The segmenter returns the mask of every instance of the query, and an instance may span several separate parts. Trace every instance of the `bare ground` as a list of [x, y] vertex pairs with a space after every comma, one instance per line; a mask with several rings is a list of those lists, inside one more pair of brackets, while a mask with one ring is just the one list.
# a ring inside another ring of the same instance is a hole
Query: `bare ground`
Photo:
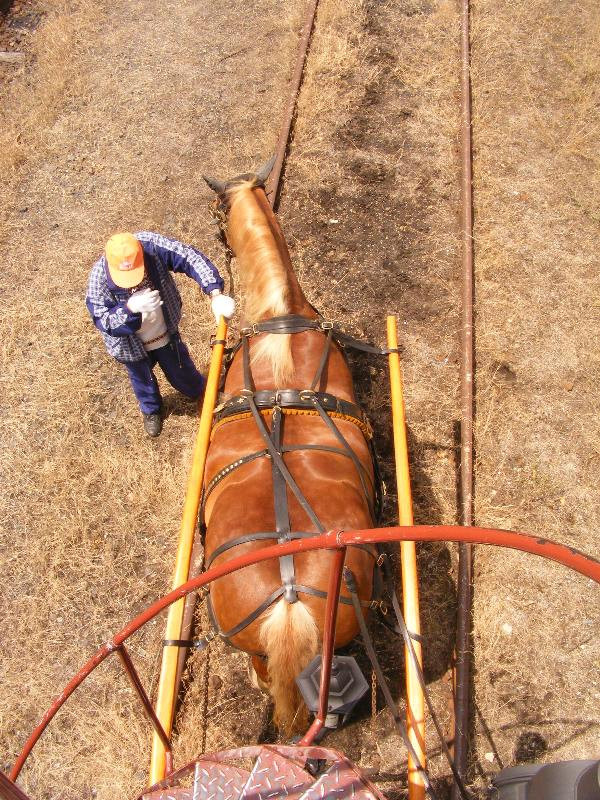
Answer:
[[[303, 9], [301, 3], [252, 2], [242, 15], [227, 1], [210, 11], [201, 3], [15, 3], [2, 47], [25, 50], [23, 65], [0, 65], [4, 75], [1, 161], [6, 181], [2, 207], [2, 398], [3, 402], [2, 607], [5, 641], [0, 662], [2, 760], [9, 764], [50, 699], [98, 644], [168, 586], [195, 424], [195, 410], [167, 392], [170, 415], [158, 442], [146, 441], [124, 377], [105, 354], [81, 304], [87, 270], [114, 228], [153, 228], [194, 242], [223, 267], [223, 256], [209, 226], [202, 172], [231, 175], [262, 160], [273, 148]], [[477, 293], [477, 422], [476, 517], [478, 523], [542, 533], [596, 552], [598, 439], [598, 272], [595, 255], [598, 236], [598, 9], [585, 0], [569, 11], [542, 0], [520, 6], [510, 1], [473, 4], [473, 63]], [[401, 324], [416, 520], [437, 523], [455, 521], [458, 332], [457, 141], [458, 18], [453, 2], [321, 1], [279, 212], [302, 284], [314, 305], [352, 330], [382, 342], [385, 313], [397, 313]], [[526, 760], [593, 756], [600, 708], [597, 588], [559, 568], [524, 556], [476, 549], [474, 690], [481, 721], [475, 725], [474, 778], [482, 792], [497, 768]], [[130, 796], [145, 783], [148, 732], [113, 664], [77, 695], [48, 731], [22, 777], [25, 788], [39, 798]], [[248, 687], [245, 658], [216, 645], [210, 650], [207, 749], [272, 738], [264, 696]], [[436, 703], [446, 725], [454, 607], [453, 546], [420, 548], [426, 668]], [[371, 772], [389, 796], [402, 798], [404, 754], [382, 708], [372, 722], [367, 701], [354, 724], [330, 739]], [[361, 398], [373, 417], [389, 495], [385, 522], [394, 520], [394, 487], [386, 377], [383, 364], [357, 357], [355, 365]], [[194, 657], [177, 726], [176, 763], [198, 753], [202, 739], [205, 656]], [[181, 283], [187, 312], [183, 331], [199, 363], [207, 361], [210, 318], [194, 287]], [[157, 678], [161, 621], [136, 639], [132, 653], [150, 687]], [[401, 693], [401, 665], [378, 630], [391, 683]], [[431, 766], [441, 788], [448, 770], [434, 754]]]

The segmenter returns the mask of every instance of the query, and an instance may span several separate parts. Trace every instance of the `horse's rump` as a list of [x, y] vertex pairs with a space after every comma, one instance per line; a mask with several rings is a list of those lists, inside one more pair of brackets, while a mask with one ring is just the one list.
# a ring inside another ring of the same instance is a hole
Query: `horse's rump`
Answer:
[[[209, 555], [225, 543], [254, 532], [276, 531], [271, 460], [262, 457], [235, 468], [216, 486], [207, 499], [206, 508], [207, 529], [206, 550]], [[360, 528], [372, 525], [368, 504], [354, 465], [348, 456], [327, 451], [308, 449], [284, 453], [285, 463], [325, 529], [332, 527]], [[213, 605], [219, 609], [220, 630], [229, 631], [282, 585], [279, 564], [269, 560], [219, 580], [213, 587]], [[252, 418], [229, 422], [216, 430], [207, 465], [207, 483], [224, 468], [247, 455], [264, 450], [264, 444]], [[339, 443], [318, 417], [291, 415], [285, 418], [283, 446], [294, 447], [309, 443], [327, 447], [339, 447]], [[294, 557], [296, 583], [326, 592], [328, 584], [330, 553], [301, 553]], [[369, 487], [374, 479], [368, 446], [360, 429], [350, 421], [336, 420], [337, 425], [364, 466]], [[360, 597], [370, 599], [373, 556], [361, 549], [349, 548], [346, 561], [358, 576]], [[319, 533], [288, 488], [287, 497], [291, 531]], [[354, 635], [356, 629], [352, 609], [345, 605], [340, 611], [337, 640], [341, 645]], [[244, 542], [219, 555], [214, 563], [275, 543], [278, 536], [274, 533], [272, 539]], [[256, 625], [251, 625], [233, 638], [233, 644], [246, 650], [257, 650]], [[300, 593], [301, 600], [317, 613], [317, 624], [321, 632], [324, 601], [321, 597]]]

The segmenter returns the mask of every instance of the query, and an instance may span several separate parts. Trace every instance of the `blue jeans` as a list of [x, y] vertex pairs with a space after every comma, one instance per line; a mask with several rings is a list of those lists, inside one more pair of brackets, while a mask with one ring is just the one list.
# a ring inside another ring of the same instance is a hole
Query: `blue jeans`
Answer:
[[148, 351], [146, 360], [131, 362], [123, 362], [127, 370], [133, 390], [143, 414], [151, 414], [160, 412], [162, 400], [156, 377], [153, 372], [154, 366], [158, 363], [170, 384], [177, 390], [191, 399], [200, 399], [204, 391], [206, 381], [193, 364], [187, 347], [178, 336], [172, 338], [170, 343], [165, 346], [154, 350]]

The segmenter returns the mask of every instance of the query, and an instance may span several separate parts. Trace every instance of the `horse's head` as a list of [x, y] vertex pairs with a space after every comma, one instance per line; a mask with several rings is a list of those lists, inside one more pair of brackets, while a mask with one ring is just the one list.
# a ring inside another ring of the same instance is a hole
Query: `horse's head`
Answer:
[[225, 181], [204, 175], [203, 178], [216, 195], [214, 202], [210, 206], [210, 211], [218, 226], [220, 239], [227, 246], [231, 246], [228, 240], [227, 229], [227, 220], [231, 202], [231, 194], [238, 186], [247, 185], [251, 187], [263, 187], [275, 163], [276, 158], [275, 154], [268, 162], [255, 173], [243, 173]]
[[207, 184], [217, 194], [217, 208], [226, 213], [229, 207], [228, 195], [232, 189], [242, 184], [249, 183], [256, 187], [264, 187], [266, 181], [275, 163], [276, 157], [275, 154], [270, 160], [255, 173], [244, 173], [236, 176], [226, 181], [222, 181], [208, 176], [203, 176]]

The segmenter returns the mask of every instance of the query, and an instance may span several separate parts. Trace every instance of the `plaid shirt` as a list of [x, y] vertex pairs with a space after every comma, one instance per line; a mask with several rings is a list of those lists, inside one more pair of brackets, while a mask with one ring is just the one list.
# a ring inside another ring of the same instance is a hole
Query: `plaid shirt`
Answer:
[[[193, 247], [155, 233], [139, 232], [134, 235], [142, 245], [147, 282], [160, 291], [167, 330], [171, 336], [177, 334], [181, 316], [182, 301], [179, 292], [170, 272], [182, 272], [195, 280], [207, 295], [214, 289], [223, 289], [224, 283], [216, 268], [207, 257]], [[110, 355], [122, 362], [132, 362], [147, 358], [142, 341], [136, 334], [141, 325], [143, 315], [131, 312], [127, 306], [128, 299], [139, 287], [130, 290], [118, 287], [112, 282], [104, 254], [94, 265], [90, 273], [86, 298], [86, 305], [94, 323], [101, 333], [106, 347]]]

